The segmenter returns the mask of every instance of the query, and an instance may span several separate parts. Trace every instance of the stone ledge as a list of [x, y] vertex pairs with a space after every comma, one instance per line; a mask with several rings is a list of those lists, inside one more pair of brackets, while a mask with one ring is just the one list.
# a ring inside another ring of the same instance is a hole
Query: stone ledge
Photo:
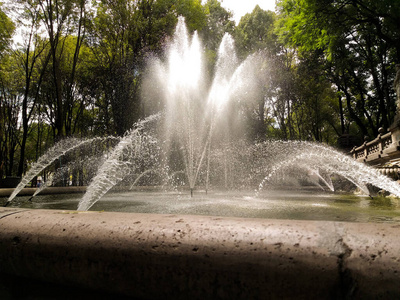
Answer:
[[[51, 194], [55, 194], [76, 193], [84, 193], [86, 190], [86, 186], [71, 186], [67, 187], [48, 187], [44, 189], [44, 190], [40, 192], [40, 195]], [[17, 196], [31, 196], [36, 192], [37, 188], [24, 188], [19, 192]], [[14, 190], [14, 188], [0, 188], [0, 197], [8, 197], [11, 195]]]
[[386, 224], [229, 218], [200, 216], [42, 210], [29, 210], [2, 208], [0, 212], [0, 273], [56, 283], [148, 299], [172, 298], [177, 299], [323, 298], [400, 298], [400, 261], [400, 225]]

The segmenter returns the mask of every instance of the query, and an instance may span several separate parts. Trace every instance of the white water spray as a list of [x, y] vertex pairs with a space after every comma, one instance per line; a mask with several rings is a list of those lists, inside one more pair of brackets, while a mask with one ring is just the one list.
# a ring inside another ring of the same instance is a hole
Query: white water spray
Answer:
[[104, 162], [88, 187], [86, 193], [79, 203], [78, 210], [87, 210], [108, 191], [127, 176], [129, 173], [137, 171], [140, 167], [140, 159], [143, 158], [142, 152], [147, 147], [148, 147], [157, 142], [150, 136], [143, 131], [144, 127], [148, 123], [159, 119], [159, 115], [153, 115], [140, 122], [137, 123], [135, 128], [134, 128], [123, 137], [119, 143], [113, 150], [106, 161]]
[[65, 139], [57, 143], [52, 147], [42, 156], [38, 160], [28, 171], [21, 181], [10, 196], [7, 201], [5, 205], [6, 207], [16, 196], [35, 176], [41, 172], [48, 166], [65, 154], [80, 147], [94, 143], [96, 141], [101, 141], [106, 138], [96, 137], [98, 138], [86, 139], [82, 140], [82, 139], [71, 138]]

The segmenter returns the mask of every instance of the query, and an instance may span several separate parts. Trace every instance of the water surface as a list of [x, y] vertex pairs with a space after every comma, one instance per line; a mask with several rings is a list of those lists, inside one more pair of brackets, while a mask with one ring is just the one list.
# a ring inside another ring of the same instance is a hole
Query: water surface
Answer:
[[[254, 218], [313, 220], [342, 221], [353, 222], [377, 222], [400, 223], [400, 209], [399, 200], [391, 198], [359, 196], [351, 194], [330, 193], [306, 190], [266, 190], [257, 195], [251, 191], [213, 191], [206, 193], [202, 191], [196, 191], [192, 199], [187, 191], [151, 191], [109, 192], [94, 205], [90, 210], [101, 211], [168, 214], [183, 214]], [[12, 203], [12, 207], [44, 209], [76, 210], [82, 194], [60, 194], [58, 195], [43, 195], [35, 197], [30, 201], [28, 196], [19, 197]], [[7, 198], [2, 198], [0, 202], [5, 202]]]

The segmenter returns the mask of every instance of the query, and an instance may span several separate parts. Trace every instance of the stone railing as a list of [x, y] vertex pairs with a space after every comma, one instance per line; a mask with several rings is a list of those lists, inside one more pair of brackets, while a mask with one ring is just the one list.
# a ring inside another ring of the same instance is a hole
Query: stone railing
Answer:
[[394, 83], [394, 88], [396, 92], [396, 112], [393, 123], [388, 130], [387, 134], [383, 128], [379, 128], [377, 138], [369, 142], [364, 142], [364, 144], [358, 147], [354, 147], [349, 153], [358, 161], [367, 163], [379, 169], [383, 173], [394, 173], [399, 177], [400, 157], [400, 63], [396, 67], [396, 77]]
[[364, 144], [358, 147], [353, 148], [350, 153], [356, 160], [365, 162], [371, 164], [376, 165], [380, 165], [396, 157], [400, 157], [400, 153], [399, 148], [400, 144], [397, 140], [393, 138], [393, 133], [392, 131], [385, 133], [380, 128], [378, 137], [373, 140], [368, 142], [364, 142]]

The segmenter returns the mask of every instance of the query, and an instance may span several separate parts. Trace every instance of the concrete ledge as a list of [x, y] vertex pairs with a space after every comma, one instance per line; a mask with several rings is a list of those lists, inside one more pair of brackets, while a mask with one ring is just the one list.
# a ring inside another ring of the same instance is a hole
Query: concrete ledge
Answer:
[[146, 299], [224, 299], [301, 298], [400, 298], [400, 225], [281, 220], [227, 218], [196, 216], [42, 210], [30, 210], [2, 208], [0, 212], [0, 273], [104, 291]]
[[[86, 186], [71, 186], [67, 187], [48, 187], [44, 189], [44, 190], [40, 192], [40, 195], [51, 194], [56, 194], [77, 193], [84, 193], [86, 190]], [[24, 188], [19, 192], [17, 196], [30, 196], [34, 194], [36, 192], [37, 188]], [[14, 188], [1, 188], [0, 191], [0, 197], [9, 197], [12, 193], [14, 190]]]

